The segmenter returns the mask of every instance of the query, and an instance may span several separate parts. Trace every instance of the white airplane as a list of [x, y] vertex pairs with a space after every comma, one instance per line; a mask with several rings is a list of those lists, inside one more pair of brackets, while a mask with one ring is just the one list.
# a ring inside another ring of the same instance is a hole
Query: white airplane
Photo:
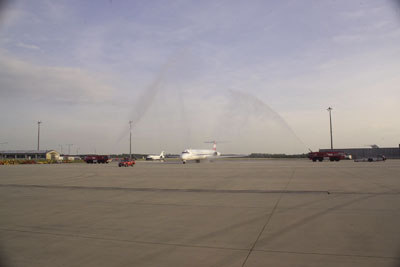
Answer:
[[148, 155], [146, 158], [146, 160], [157, 160], [164, 161], [165, 157], [164, 152], [163, 150], [160, 155]]
[[222, 154], [216, 151], [216, 143], [217, 142], [214, 141], [205, 143], [213, 143], [213, 148], [212, 150], [202, 149], [186, 149], [182, 152], [181, 157], [182, 163], [184, 164], [189, 160], [194, 160], [198, 163], [200, 163], [200, 160], [209, 159], [213, 158], [218, 157]]

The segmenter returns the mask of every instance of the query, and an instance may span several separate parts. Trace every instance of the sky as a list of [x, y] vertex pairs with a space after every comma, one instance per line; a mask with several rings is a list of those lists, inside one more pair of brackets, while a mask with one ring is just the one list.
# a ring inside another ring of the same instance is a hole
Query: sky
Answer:
[[37, 121], [42, 121], [40, 135], [40, 148], [60, 151], [74, 153], [92, 153], [105, 154], [129, 152], [129, 121], [132, 121], [132, 149], [134, 153], [179, 153], [186, 148], [212, 148], [205, 141], [217, 140], [220, 153], [306, 153], [309, 149], [329, 148], [330, 144], [328, 107], [332, 107], [333, 141], [335, 148], [364, 147], [373, 144], [383, 147], [397, 147], [400, 142], [399, 104], [400, 96], [400, 5], [395, 0], [277, 1], [245, 1], [229, 0], [191, 1], [185, 0], [143, 1], [102, 0], [96, 1], [60, 0], [16, 1], [0, 4], [0, 150], [17, 149], [37, 149]]

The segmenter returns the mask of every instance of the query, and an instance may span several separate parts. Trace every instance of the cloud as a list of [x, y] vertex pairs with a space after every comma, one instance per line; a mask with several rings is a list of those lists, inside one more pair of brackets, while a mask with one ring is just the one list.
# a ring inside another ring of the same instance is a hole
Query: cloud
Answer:
[[385, 1], [375, 2], [373, 1], [369, 3], [368, 2], [365, 6], [361, 5], [358, 5], [354, 6], [352, 10], [348, 10], [344, 11], [339, 14], [343, 19], [352, 20], [369, 19], [372, 17], [376, 16], [380, 16], [388, 11], [389, 1]]
[[109, 101], [115, 90], [112, 86], [106, 84], [105, 80], [99, 75], [77, 68], [45, 66], [22, 60], [0, 53], [0, 88], [1, 86], [0, 96], [3, 98], [10, 98], [27, 99], [39, 101], [45, 101], [50, 98], [52, 102], [65, 103], [99, 103]]
[[[220, 146], [223, 152], [285, 151], [294, 152], [295, 138], [273, 115], [272, 109], [277, 111], [310, 146], [317, 148], [325, 137], [326, 109], [331, 104], [335, 109], [335, 125], [346, 129], [348, 144], [356, 144], [357, 126], [378, 129], [393, 124], [393, 136], [399, 131], [394, 114], [397, 109], [396, 102], [391, 100], [399, 98], [398, 88], [399, 80], [394, 78], [399, 68], [397, 60], [400, 31], [389, 11], [372, 1], [364, 1], [361, 6], [357, 3], [341, 3], [306, 5], [291, 1], [276, 4], [260, 1], [252, 3], [224, 1], [207, 1], [201, 4], [191, 2], [173, 1], [168, 5], [160, 3], [109, 1], [79, 4], [47, 0], [32, 4], [27, 2], [12, 7], [0, 26], [0, 76], [0, 103], [4, 110], [14, 110], [3, 114], [2, 121], [10, 117], [6, 124], [10, 135], [14, 136], [13, 125], [29, 124], [38, 119], [44, 120], [53, 131], [54, 144], [75, 136], [69, 143], [97, 143], [97, 151], [127, 151], [125, 146], [126, 138], [116, 145], [119, 135], [126, 137], [129, 119], [134, 121], [134, 151], [157, 152], [162, 149], [178, 152], [187, 146], [203, 147], [206, 139], [229, 139], [234, 142]], [[173, 54], [182, 50], [189, 50], [189, 56], [182, 57], [168, 70], [159, 70]], [[373, 139], [379, 132], [364, 131], [363, 137]], [[251, 97], [238, 93], [226, 93], [231, 88], [255, 96]], [[27, 139], [23, 129], [17, 143]], [[374, 128], [372, 122], [379, 119], [382, 123]], [[286, 140], [293, 140], [294, 146], [288, 146]], [[362, 117], [373, 109], [372, 116]], [[97, 136], [81, 137], [93, 132]], [[350, 114], [340, 118], [340, 112]]]
[[332, 38], [335, 43], [344, 44], [353, 44], [358, 42], [362, 42], [368, 40], [368, 37], [364, 35], [360, 34], [345, 34], [343, 35], [339, 35], [335, 36]]
[[40, 50], [40, 47], [36, 46], [37, 45], [28, 44], [20, 42], [16, 45], [19, 47], [20, 47], [32, 50]]
[[358, 19], [367, 15], [367, 11], [364, 9], [357, 9], [359, 10], [350, 11], [346, 11], [341, 13], [341, 16], [346, 19]]

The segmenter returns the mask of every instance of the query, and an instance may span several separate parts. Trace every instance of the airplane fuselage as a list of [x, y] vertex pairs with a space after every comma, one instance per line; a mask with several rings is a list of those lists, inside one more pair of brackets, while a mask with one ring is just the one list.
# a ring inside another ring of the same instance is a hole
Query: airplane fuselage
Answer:
[[164, 159], [159, 156], [151, 155], [153, 156], [148, 156], [147, 155], [146, 160], [159, 160]]
[[195, 160], [196, 162], [200, 162], [200, 160], [208, 159], [214, 157], [218, 156], [221, 154], [220, 153], [214, 150], [198, 149], [187, 149], [182, 152], [181, 157], [182, 162], [185, 163], [189, 160]]
[[160, 155], [148, 155], [146, 158], [146, 160], [158, 160], [163, 161], [165, 159], [164, 152], [163, 150]]

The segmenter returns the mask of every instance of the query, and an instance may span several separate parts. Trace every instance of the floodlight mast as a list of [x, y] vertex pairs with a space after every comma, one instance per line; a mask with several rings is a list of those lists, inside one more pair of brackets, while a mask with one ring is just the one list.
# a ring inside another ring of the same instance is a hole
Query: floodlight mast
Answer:
[[132, 160], [131, 145], [132, 130], [132, 121], [129, 121], [130, 129], [130, 149], [129, 150], [130, 160]]
[[73, 146], [73, 144], [66, 144], [67, 147], [68, 145], [68, 155], [70, 155], [71, 146]]
[[38, 135], [37, 148], [38, 152], [40, 149], [40, 125], [42, 122], [43, 121], [39, 121], [37, 122], [38, 126]]
[[330, 107], [327, 109], [329, 113], [330, 123], [330, 134], [331, 146], [331, 150], [333, 150], [333, 140], [332, 129], [332, 125], [331, 112], [332, 108]]

